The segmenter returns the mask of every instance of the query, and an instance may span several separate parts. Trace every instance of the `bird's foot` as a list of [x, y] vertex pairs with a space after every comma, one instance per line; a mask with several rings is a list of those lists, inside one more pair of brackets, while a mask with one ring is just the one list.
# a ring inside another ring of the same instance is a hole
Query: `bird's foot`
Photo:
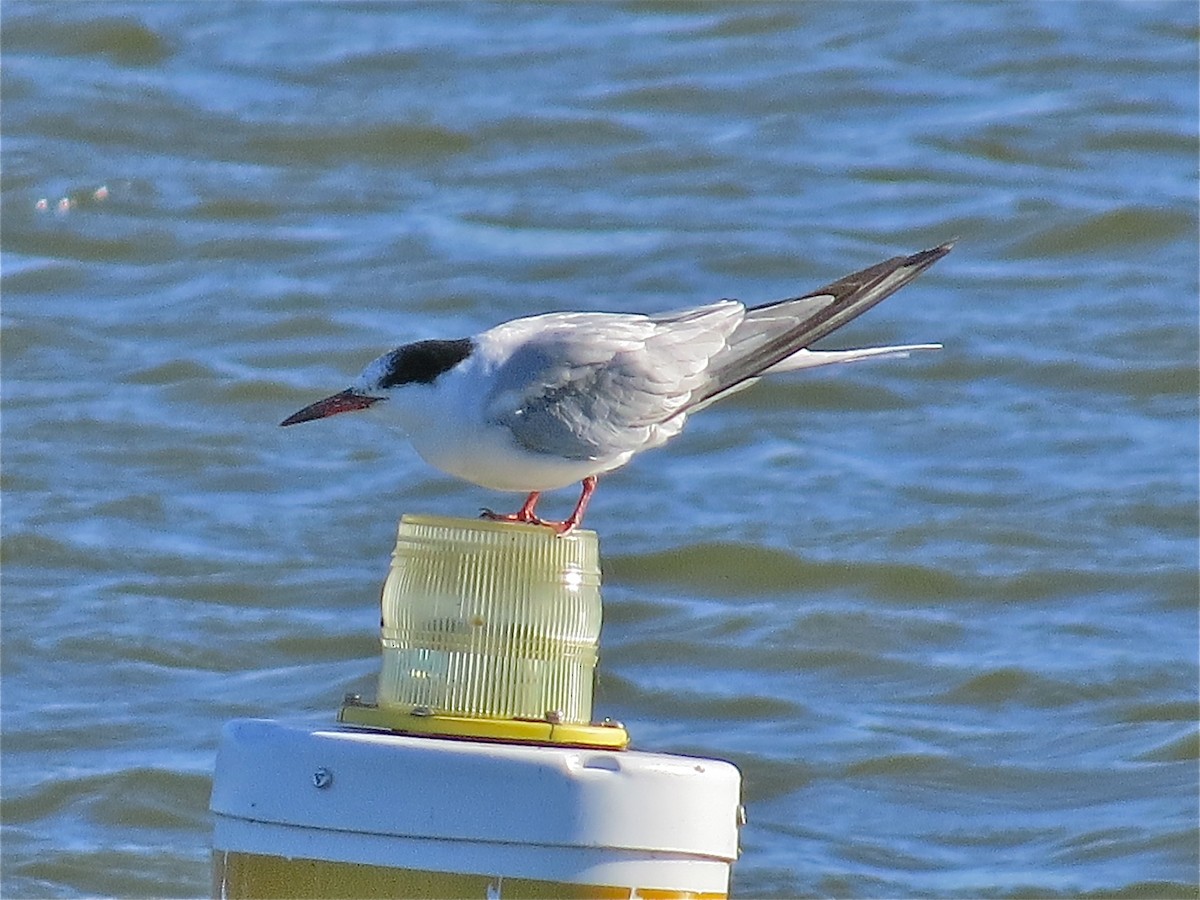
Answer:
[[499, 513], [484, 507], [480, 512], [480, 517], [489, 521], [503, 522], [534, 525], [548, 528], [552, 530], [558, 535], [565, 535], [578, 526], [578, 521], [571, 518], [561, 521], [545, 520], [531, 513], [526, 513], [522, 510], [515, 513], [505, 514]]
[[535, 510], [540, 497], [540, 492], [533, 492], [529, 494], [522, 506], [515, 514], [499, 514], [487, 508], [481, 509], [481, 517], [493, 521], [511, 522], [536, 525], [552, 529], [559, 536], [566, 535], [578, 527], [581, 522], [591, 496], [595, 489], [597, 481], [596, 476], [589, 476], [582, 481], [582, 492], [576, 507], [568, 518], [559, 522], [542, 519], [536, 515]]
[[547, 524], [536, 515], [535, 510], [540, 497], [540, 492], [532, 492], [527, 497], [521, 508], [516, 513], [508, 514], [499, 514], [487, 508], [481, 509], [481, 517], [490, 521], [494, 521], [541, 525]]

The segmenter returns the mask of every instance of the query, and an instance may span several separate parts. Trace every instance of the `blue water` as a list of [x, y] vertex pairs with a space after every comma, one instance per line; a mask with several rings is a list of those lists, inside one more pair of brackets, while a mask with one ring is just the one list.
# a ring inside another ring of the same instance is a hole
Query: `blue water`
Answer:
[[[209, 892], [209, 781], [221, 723], [244, 715], [329, 723], [345, 691], [372, 695], [378, 666], [378, 595], [401, 512], [464, 515], [517, 502], [426, 468], [398, 437], [364, 416], [279, 430], [284, 415], [345, 385], [365, 362], [402, 341], [469, 334], [514, 316], [557, 309], [665, 310], [731, 295], [752, 303], [793, 295], [890, 256], [960, 238], [951, 256], [825, 346], [942, 341], [942, 353], [777, 379], [702, 412], [679, 440], [603, 480], [586, 523], [602, 536], [606, 615], [596, 712], [625, 721], [638, 747], [731, 759], [743, 769], [748, 819], [731, 889], [737, 897], [1198, 896], [1198, 814], [1197, 7], [1184, 3], [433, 5], [34, 3], [3, 4], [1, 395], [3, 896], [200, 896]], [[574, 494], [548, 497], [548, 513], [566, 512]]]

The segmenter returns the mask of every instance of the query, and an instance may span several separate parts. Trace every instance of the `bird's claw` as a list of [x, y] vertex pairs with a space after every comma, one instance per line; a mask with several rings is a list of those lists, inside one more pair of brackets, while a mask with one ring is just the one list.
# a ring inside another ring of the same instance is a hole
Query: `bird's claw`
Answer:
[[480, 508], [480, 518], [492, 521], [526, 524], [546, 524], [540, 519], [523, 511], [515, 513], [507, 514], [498, 513], [489, 508]]

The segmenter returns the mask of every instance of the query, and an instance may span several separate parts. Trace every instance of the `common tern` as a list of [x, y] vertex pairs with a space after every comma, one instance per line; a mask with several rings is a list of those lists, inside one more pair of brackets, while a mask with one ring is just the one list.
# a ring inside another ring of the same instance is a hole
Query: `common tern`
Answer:
[[[844, 350], [811, 350], [810, 345], [859, 316], [909, 282], [951, 250], [953, 241], [931, 249], [886, 260], [805, 295], [750, 308], [731, 299], [657, 315], [593, 312], [557, 312], [512, 320], [468, 338], [420, 341], [399, 346], [369, 363], [350, 387], [300, 410], [280, 423], [285, 426], [357, 410], [385, 410], [404, 431], [418, 454], [429, 464], [449, 474], [490, 489], [528, 494], [516, 514], [482, 513], [489, 519], [547, 526], [562, 535], [579, 526], [600, 476], [627, 464], [636, 453], [660, 446], [679, 434], [691, 414], [770, 375], [831, 364], [938, 349], [941, 344], [916, 344]], [[560, 522], [543, 520], [535, 513], [540, 494], [582, 481], [582, 492], [572, 514]]]

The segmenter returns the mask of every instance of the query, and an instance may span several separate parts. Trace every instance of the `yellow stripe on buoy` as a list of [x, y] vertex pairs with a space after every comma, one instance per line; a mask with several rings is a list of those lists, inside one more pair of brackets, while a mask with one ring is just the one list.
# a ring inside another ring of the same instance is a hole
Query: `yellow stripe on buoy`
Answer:
[[558, 723], [545, 719], [496, 719], [459, 716], [435, 713], [419, 708], [410, 709], [384, 708], [350, 699], [340, 710], [337, 720], [343, 724], [407, 734], [495, 741], [622, 750], [631, 742], [628, 732], [620, 722], [587, 725], [570, 723]]
[[213, 854], [213, 871], [226, 894], [214, 890], [214, 896], [245, 898], [287, 897], [296, 900], [333, 900], [337, 898], [383, 898], [409, 900], [432, 898], [476, 898], [501, 897], [505, 900], [726, 900], [726, 893], [571, 883], [536, 879], [440, 872], [308, 859], [293, 859], [257, 854], [218, 851]]

